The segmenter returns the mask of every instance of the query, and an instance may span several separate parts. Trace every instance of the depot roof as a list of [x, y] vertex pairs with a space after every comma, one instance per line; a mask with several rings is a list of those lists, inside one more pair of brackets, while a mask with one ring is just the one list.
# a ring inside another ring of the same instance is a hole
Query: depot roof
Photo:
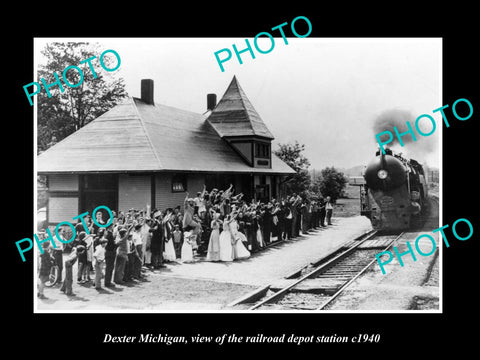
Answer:
[[269, 139], [275, 139], [270, 132], [259, 115], [254, 108], [240, 86], [235, 76], [234, 77], [222, 98], [209, 116], [207, 120], [216, 130], [222, 137], [241, 136], [260, 136]]
[[272, 169], [250, 167], [221, 137], [233, 135], [255, 135], [269, 138], [273, 137], [254, 110], [234, 77], [225, 94], [213, 111], [204, 115], [159, 104], [151, 104], [134, 97], [130, 97], [107, 112], [50, 148], [37, 157], [37, 169], [39, 174], [58, 173], [172, 171], [227, 172], [284, 174], [295, 173], [290, 167], [272, 153]]

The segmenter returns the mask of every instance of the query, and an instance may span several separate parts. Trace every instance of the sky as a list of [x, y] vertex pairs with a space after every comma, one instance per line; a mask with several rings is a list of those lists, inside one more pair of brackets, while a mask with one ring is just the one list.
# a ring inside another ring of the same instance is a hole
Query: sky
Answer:
[[[216, 93], [218, 102], [234, 76], [267, 126], [274, 136], [273, 149], [280, 143], [297, 141], [305, 146], [305, 156], [310, 160], [311, 168], [319, 169], [329, 166], [344, 168], [367, 164], [374, 156], [377, 146], [373, 125], [376, 118], [386, 111], [395, 109], [411, 113], [415, 118], [422, 114], [429, 114], [437, 120], [437, 131], [428, 137], [418, 136], [417, 143], [431, 144], [421, 148], [429, 151], [415, 151], [415, 159], [439, 167], [442, 126], [440, 114], [431, 112], [441, 106], [442, 40], [438, 38], [288, 38], [288, 46], [280, 36], [274, 39], [275, 43], [273, 50], [266, 54], [259, 53], [253, 46], [253, 39], [249, 39], [255, 55], [253, 60], [248, 51], [241, 55], [244, 64], [239, 64], [233, 52], [233, 43], [240, 50], [246, 47], [245, 38], [85, 38], [35, 39], [35, 54], [49, 41], [81, 41], [98, 42], [102, 48], [115, 50], [121, 56], [121, 65], [114, 75], [123, 77], [129, 96], [140, 97], [140, 79], [154, 79], [155, 102], [199, 113], [205, 113], [208, 93]], [[213, 53], [225, 48], [231, 49], [232, 58], [223, 64], [225, 71], [221, 71]], [[258, 44], [261, 49], [267, 49], [271, 46], [269, 38], [260, 38]], [[401, 148], [405, 155], [409, 156], [407, 148]], [[43, 59], [38, 55], [37, 62]]]

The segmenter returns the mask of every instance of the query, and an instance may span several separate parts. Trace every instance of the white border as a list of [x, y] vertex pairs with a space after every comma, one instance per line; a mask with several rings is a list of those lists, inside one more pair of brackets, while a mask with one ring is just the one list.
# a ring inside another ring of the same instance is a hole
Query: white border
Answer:
[[[33, 269], [34, 283], [33, 281], [34, 313], [58, 313], [79, 314], [77, 313], [107, 314], [140, 313], [167, 314], [171, 313], [182, 314], [252, 314], [299, 314], [303, 314], [307, 315], [318, 314], [333, 314], [331, 313], [346, 314], [401, 314], [410, 313], [419, 315], [426, 314], [438, 314], [443, 313], [443, 251], [442, 240], [439, 234], [439, 310], [344, 310], [340, 311], [330, 310], [276, 310], [256, 310], [252, 311], [248, 310], [162, 310], [164, 311], [153, 310], [120, 309], [109, 311], [104, 309], [94, 310], [86, 310], [78, 309], [74, 311], [68, 310], [60, 310], [38, 309], [37, 286], [38, 278], [37, 274], [38, 258], [38, 250], [34, 240]], [[440, 88], [439, 91], [439, 107], [443, 105], [443, 57], [444, 45], [442, 37], [404, 38], [367, 38], [324, 38], [324, 40], [333, 42], [346, 40], [365, 41], [378, 40], [387, 41], [392, 39], [414, 41], [428, 39], [437, 39], [441, 40], [440, 54], [438, 54], [440, 60], [439, 79]], [[34, 171], [33, 175], [34, 191], [34, 216], [33, 233], [37, 232], [37, 136], [37, 98], [35, 95], [34, 102]], [[439, 136], [439, 223], [443, 227], [443, 126], [439, 126], [440, 132], [434, 136]], [[34, 38], [34, 60], [33, 79], [37, 79], [38, 60], [38, 38]], [[62, 40], [67, 41], [87, 41], [93, 39], [100, 42], [104, 39], [110, 39], [108, 38], [71, 38], [69, 37]], [[41, 38], [44, 40], [52, 40], [61, 38]], [[434, 109], [425, 109], [425, 113], [429, 113]], [[110, 38], [118, 40], [123, 38]]]

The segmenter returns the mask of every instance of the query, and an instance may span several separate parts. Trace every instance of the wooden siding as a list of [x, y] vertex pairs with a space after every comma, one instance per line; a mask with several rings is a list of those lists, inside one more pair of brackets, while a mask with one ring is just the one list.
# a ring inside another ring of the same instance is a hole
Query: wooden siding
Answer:
[[184, 192], [172, 192], [172, 179], [173, 173], [165, 173], [161, 174], [156, 174], [155, 182], [156, 186], [155, 193], [155, 203], [157, 209], [164, 210], [169, 207], [174, 207], [178, 205], [183, 205], [183, 201], [186, 196]]
[[[254, 157], [254, 166], [257, 168], [263, 168], [267, 169], [271, 168], [271, 164], [270, 159], [266, 158], [256, 157]], [[265, 162], [267, 164], [261, 164]]]
[[202, 174], [189, 174], [187, 179], [188, 189], [188, 191], [191, 198], [195, 197], [197, 192], [202, 191], [205, 183], [205, 176]]
[[231, 142], [232, 147], [237, 150], [238, 153], [245, 158], [249, 165], [252, 165], [252, 142]]
[[72, 222], [72, 218], [78, 216], [78, 197], [60, 197], [50, 196], [48, 203], [48, 220], [47, 218], [49, 224], [56, 224], [61, 222], [66, 221]]
[[[172, 178], [175, 173], [165, 173], [161, 174], [156, 174], [155, 179], [156, 188], [155, 189], [155, 204], [157, 209], [164, 210], [170, 207], [174, 208], [179, 205], [183, 207], [183, 203], [186, 196], [186, 192], [172, 192]], [[187, 177], [187, 190], [191, 198], [195, 197], [197, 192], [202, 191], [205, 183], [205, 175], [201, 174], [185, 174]]]
[[145, 209], [147, 204], [151, 205], [151, 175], [136, 175], [122, 174], [119, 175], [118, 192], [118, 207], [120, 211], [127, 211], [132, 208], [139, 209]]
[[48, 185], [49, 191], [78, 191], [79, 188], [78, 175], [74, 174], [52, 174], [48, 176]]
[[243, 191], [242, 189], [243, 183], [242, 185], [242, 180], [241, 178], [237, 176], [235, 179], [234, 184], [233, 184], [237, 194], [242, 191]]

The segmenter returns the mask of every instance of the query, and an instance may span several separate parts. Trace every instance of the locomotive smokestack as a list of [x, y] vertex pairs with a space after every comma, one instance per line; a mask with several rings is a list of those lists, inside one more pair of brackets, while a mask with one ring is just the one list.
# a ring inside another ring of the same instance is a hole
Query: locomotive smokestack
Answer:
[[382, 153], [380, 154], [381, 158], [380, 165], [382, 169], [386, 169], [386, 165], [385, 154]]

